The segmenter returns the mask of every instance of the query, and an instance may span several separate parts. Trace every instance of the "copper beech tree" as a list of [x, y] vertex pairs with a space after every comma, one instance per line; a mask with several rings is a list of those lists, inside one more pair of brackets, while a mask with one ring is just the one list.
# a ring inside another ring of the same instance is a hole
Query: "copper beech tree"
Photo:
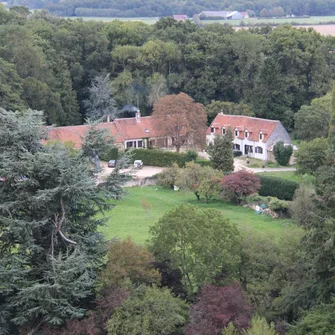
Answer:
[[154, 104], [153, 111], [153, 116], [156, 117], [157, 127], [164, 132], [165, 136], [171, 139], [173, 148], [174, 146], [179, 153], [181, 147], [187, 144], [193, 146], [203, 147], [205, 145], [206, 131], [206, 113], [203, 105], [194, 101], [191, 97], [184, 93], [178, 93], [180, 94], [167, 95], [161, 98]]

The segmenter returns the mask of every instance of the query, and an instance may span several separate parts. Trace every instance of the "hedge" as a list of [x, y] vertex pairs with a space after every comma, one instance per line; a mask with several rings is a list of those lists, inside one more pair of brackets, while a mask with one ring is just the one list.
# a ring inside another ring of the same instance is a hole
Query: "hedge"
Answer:
[[278, 199], [291, 201], [293, 198], [295, 192], [299, 185], [297, 182], [292, 181], [281, 178], [266, 176], [258, 176], [261, 182], [261, 188], [258, 193], [262, 196], [268, 196], [277, 197]]
[[132, 150], [133, 156], [132, 155], [133, 160], [142, 160], [144, 165], [156, 166], [163, 167], [171, 166], [173, 163], [177, 163], [181, 167], [185, 166], [186, 162], [190, 161], [189, 155], [182, 153], [173, 152], [154, 149], [136, 149]]
[[202, 166], [208, 166], [212, 167], [212, 162], [210, 160], [200, 159], [195, 161], [197, 162], [196, 163]]
[[233, 157], [237, 157], [242, 156], [242, 151], [238, 150], [233, 150]]

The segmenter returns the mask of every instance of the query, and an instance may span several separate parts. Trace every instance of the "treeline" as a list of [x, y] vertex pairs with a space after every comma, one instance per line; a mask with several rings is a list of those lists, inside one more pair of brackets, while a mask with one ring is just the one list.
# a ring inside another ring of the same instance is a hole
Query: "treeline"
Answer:
[[272, 30], [266, 27], [236, 32], [230, 27], [222, 25], [210, 25], [202, 29], [191, 22], [179, 23], [170, 18], [163, 19], [151, 26], [141, 23], [116, 21], [108, 23], [58, 19], [40, 11], [30, 16], [21, 6], [10, 11], [0, 10], [0, 87], [1, 107], [14, 110], [28, 107], [45, 111], [47, 124], [67, 125], [78, 124], [84, 121], [86, 113], [84, 101], [88, 99], [89, 88], [94, 78], [104, 73], [110, 73], [110, 82], [118, 108], [128, 104], [138, 106], [143, 114], [150, 114], [156, 98], [166, 94], [185, 92], [197, 101], [210, 106], [206, 109], [211, 113], [219, 107], [217, 101], [224, 101], [241, 105], [259, 117], [281, 120], [289, 130], [293, 127], [294, 114], [304, 105], [308, 105], [312, 100], [327, 93], [334, 78], [335, 56], [335, 38], [322, 36], [313, 30], [297, 29], [285, 25]]
[[335, 5], [333, 1], [329, 0], [325, 1], [321, 0], [309, 0], [305, 1], [301, 0], [294, 1], [286, 0], [252, 0], [254, 1], [240, 0], [236, 1], [230, 0], [221, 1], [215, 0], [208, 0], [204, 1], [194, 0], [190, 0], [186, 2], [177, 0], [168, 2], [161, 0], [157, 1], [151, 0], [140, 1], [132, 0], [123, 1], [119, 0], [106, 0], [102, 1], [92, 0], [67, 0], [63, 1], [57, 0], [52, 1], [40, 0], [10, 0], [11, 5], [24, 5], [33, 8], [44, 8], [58, 15], [65, 16], [96, 16], [130, 17], [167, 16], [180, 13], [192, 16], [199, 13], [204, 10], [233, 10], [242, 11], [249, 10], [254, 11], [258, 16], [263, 9], [270, 11], [275, 8], [282, 7], [285, 14], [306, 15], [335, 15]]

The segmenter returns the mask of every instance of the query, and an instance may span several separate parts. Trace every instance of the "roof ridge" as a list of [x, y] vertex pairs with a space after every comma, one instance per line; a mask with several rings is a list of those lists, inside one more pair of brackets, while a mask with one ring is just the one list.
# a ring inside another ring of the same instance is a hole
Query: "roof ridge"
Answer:
[[244, 115], [240, 115], [228, 114], [219, 113], [218, 115], [224, 116], [237, 117], [244, 117], [249, 119], [253, 119], [266, 121], [273, 122], [280, 122], [280, 120], [275, 120], [262, 118], [249, 116]]

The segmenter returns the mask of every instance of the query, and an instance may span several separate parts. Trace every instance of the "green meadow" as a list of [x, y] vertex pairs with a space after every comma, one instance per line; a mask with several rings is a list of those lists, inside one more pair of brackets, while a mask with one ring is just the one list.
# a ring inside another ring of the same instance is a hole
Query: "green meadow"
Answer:
[[[105, 235], [107, 240], [109, 240], [115, 237], [122, 239], [129, 236], [137, 243], [145, 244], [150, 238], [149, 228], [153, 225], [166, 213], [182, 204], [190, 204], [209, 209], [217, 209], [241, 230], [248, 230], [255, 231], [260, 234], [271, 235], [273, 239], [278, 240], [286, 234], [293, 230], [300, 231], [291, 220], [285, 219], [273, 219], [266, 215], [256, 215], [252, 209], [240, 206], [236, 206], [221, 200], [213, 200], [207, 204], [203, 201], [197, 201], [193, 193], [187, 192], [176, 192], [172, 190], [154, 186], [152, 187], [135, 187], [126, 189], [128, 194], [120, 201], [116, 201], [116, 205], [110, 212], [104, 213], [108, 220], [105, 226], [101, 228], [101, 232]], [[143, 203], [149, 204], [150, 210], [146, 211], [143, 207]]]

